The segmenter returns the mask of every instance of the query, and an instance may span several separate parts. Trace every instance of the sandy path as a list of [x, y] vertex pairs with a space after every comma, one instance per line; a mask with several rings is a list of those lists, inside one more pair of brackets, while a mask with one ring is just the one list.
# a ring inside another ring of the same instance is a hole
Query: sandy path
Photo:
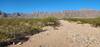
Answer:
[[13, 45], [9, 47], [100, 47], [100, 28], [96, 28], [92, 27], [88, 24], [79, 24], [72, 22], [74, 23], [70, 23], [66, 21], [62, 20], [60, 20], [61, 25], [62, 26], [58, 27], [58, 30], [50, 29], [47, 30], [49, 31], [43, 32], [32, 36], [32, 38], [31, 36], [29, 40], [21, 45]]

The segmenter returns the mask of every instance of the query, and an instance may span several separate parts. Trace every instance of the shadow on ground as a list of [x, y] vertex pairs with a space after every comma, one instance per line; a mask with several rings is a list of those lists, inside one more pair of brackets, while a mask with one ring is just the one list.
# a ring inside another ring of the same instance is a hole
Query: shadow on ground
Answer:
[[46, 30], [34, 30], [36, 31], [32, 31], [29, 33], [17, 34], [17, 37], [14, 39], [4, 41], [0, 42], [0, 47], [7, 47], [9, 45], [16, 45], [16, 44], [20, 45], [29, 40], [29, 36], [31, 36], [37, 34], [41, 32], [44, 32]]

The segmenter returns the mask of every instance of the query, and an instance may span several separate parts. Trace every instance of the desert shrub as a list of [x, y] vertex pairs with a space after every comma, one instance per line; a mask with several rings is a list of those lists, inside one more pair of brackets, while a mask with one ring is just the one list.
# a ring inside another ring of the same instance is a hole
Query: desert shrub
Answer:
[[0, 41], [4, 41], [13, 37], [14, 36], [10, 36], [12, 35], [6, 33], [0, 32]]
[[42, 31], [42, 27], [47, 26], [58, 26], [59, 24], [58, 19], [54, 17], [48, 17], [46, 18], [32, 18], [28, 19], [24, 18], [0, 18], [0, 42], [6, 40], [8, 40], [9, 38], [9, 40], [18, 38], [19, 37], [23, 37], [27, 35], [32, 35], [38, 33]]
[[93, 24], [93, 26], [98, 27], [100, 26], [100, 17], [96, 17], [98, 18], [92, 19], [94, 21], [90, 23]]
[[4, 36], [5, 37], [0, 37], [0, 41], [4, 40], [2, 39], [7, 40], [9, 37], [10, 39], [22, 36], [27, 35], [27, 33], [31, 32], [31, 30], [36, 30], [31, 28], [33, 27], [31, 26], [38, 25], [35, 23], [39, 22], [38, 19], [26, 19], [22, 18], [24, 19], [16, 18], [12, 19], [14, 18], [7, 19], [9, 18], [3, 18], [1, 19], [0, 20], [0, 36]]
[[99, 27], [100, 25], [100, 17], [96, 17], [98, 18], [64, 18], [64, 20], [72, 21], [76, 21], [74, 22], [80, 21], [82, 23], [80, 24], [88, 23], [96, 27]]
[[59, 24], [59, 22], [57, 18], [53, 17], [48, 17], [43, 19], [42, 18], [42, 23], [46, 26], [58, 26]]

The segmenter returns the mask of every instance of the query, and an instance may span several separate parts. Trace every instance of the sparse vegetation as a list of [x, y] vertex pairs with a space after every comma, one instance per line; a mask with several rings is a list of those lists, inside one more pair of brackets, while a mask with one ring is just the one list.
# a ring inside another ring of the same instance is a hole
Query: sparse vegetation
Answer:
[[32, 35], [38, 33], [42, 31], [42, 27], [47, 26], [58, 26], [59, 24], [58, 19], [54, 17], [49, 17], [45, 18], [32, 18], [34, 19], [30, 18], [32, 19], [20, 18], [1, 18], [0, 21], [0, 42], [3, 41], [5, 41], [9, 39], [9, 40], [19, 38], [17, 37], [22, 37], [28, 35]]
[[96, 17], [98, 18], [64, 18], [65, 20], [72, 21], [76, 21], [74, 22], [80, 21], [81, 24], [88, 23], [96, 27], [99, 27], [100, 25], [100, 17]]
[[57, 18], [55, 17], [48, 17], [43, 19], [42, 20], [43, 24], [46, 26], [57, 26], [61, 23], [59, 23]]

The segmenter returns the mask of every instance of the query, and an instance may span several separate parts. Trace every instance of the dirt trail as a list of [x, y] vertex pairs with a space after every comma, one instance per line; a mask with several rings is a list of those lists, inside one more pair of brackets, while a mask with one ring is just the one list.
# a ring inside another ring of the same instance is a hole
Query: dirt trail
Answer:
[[73, 22], [71, 23], [67, 21], [61, 20], [60, 19], [61, 26], [57, 28], [59, 29], [57, 30], [53, 30], [55, 29], [50, 28], [45, 32], [43, 32], [32, 36], [32, 38], [31, 36], [29, 40], [21, 45], [12, 45], [9, 47], [100, 47], [100, 28], [91, 27], [89, 24], [78, 24]]

